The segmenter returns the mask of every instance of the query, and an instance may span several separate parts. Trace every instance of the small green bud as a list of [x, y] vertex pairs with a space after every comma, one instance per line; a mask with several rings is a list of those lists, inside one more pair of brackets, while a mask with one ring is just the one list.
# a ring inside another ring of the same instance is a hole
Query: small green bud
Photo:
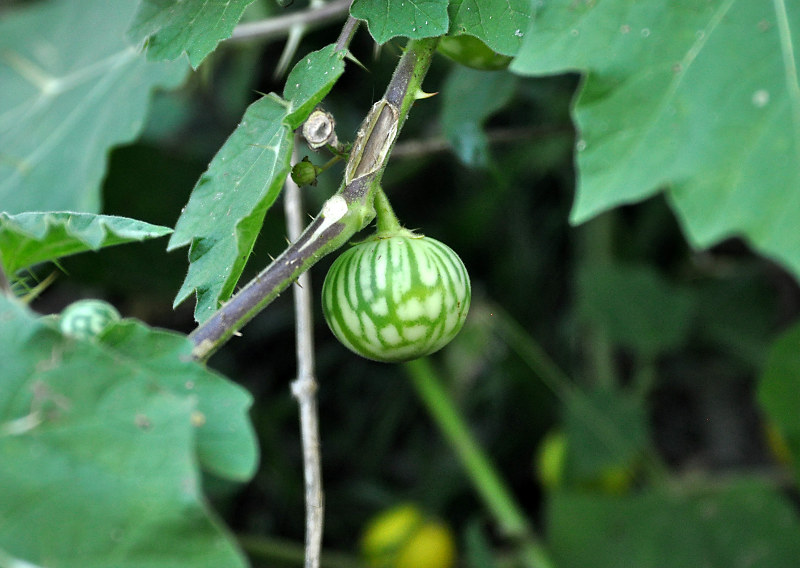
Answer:
[[306, 156], [299, 162], [293, 166], [291, 173], [292, 180], [299, 186], [313, 185], [314, 187], [317, 183], [317, 177], [322, 170], [323, 169], [310, 162], [309, 158]]

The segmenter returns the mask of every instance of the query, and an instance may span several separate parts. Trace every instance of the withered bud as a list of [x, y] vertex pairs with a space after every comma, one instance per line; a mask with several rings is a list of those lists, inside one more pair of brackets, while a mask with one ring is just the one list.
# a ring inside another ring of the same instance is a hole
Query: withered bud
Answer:
[[335, 121], [333, 116], [329, 113], [321, 109], [315, 109], [311, 114], [302, 127], [302, 134], [310, 148], [315, 150], [327, 145], [338, 146], [338, 139], [335, 130]]

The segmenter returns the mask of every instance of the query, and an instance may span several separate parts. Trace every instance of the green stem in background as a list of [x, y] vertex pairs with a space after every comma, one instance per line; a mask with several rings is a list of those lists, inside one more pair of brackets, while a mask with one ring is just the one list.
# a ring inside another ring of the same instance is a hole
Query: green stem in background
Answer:
[[[495, 320], [497, 332], [506, 343], [529, 367], [556, 396], [564, 403], [581, 409], [581, 414], [588, 425], [597, 431], [600, 438], [610, 447], [618, 446], [622, 435], [617, 424], [610, 421], [592, 405], [584, 393], [570, 377], [566, 375], [537, 342], [512, 317], [497, 306], [491, 308], [497, 319]], [[652, 482], [663, 485], [669, 480], [669, 472], [656, 452], [651, 448], [644, 457], [643, 467], [647, 472]]]
[[[590, 270], [594, 267], [608, 265], [613, 261], [613, 239], [615, 216], [614, 212], [607, 212], [592, 220], [583, 227], [580, 233], [582, 268]], [[606, 331], [595, 325], [586, 325], [585, 329], [588, 366], [587, 374], [597, 386], [611, 388], [617, 386], [617, 375], [615, 371], [613, 346]]]
[[192, 355], [197, 360], [206, 360], [248, 322], [267, 306], [300, 275], [322, 258], [348, 242], [354, 234], [364, 228], [374, 218], [373, 200], [395, 141], [413, 103], [419, 97], [422, 82], [430, 66], [438, 38], [409, 41], [383, 97], [370, 111], [359, 129], [360, 134], [349, 157], [344, 181], [335, 195], [326, 201], [322, 210], [302, 233], [285, 251], [210, 317], [190, 334], [194, 347]]
[[417, 392], [444, 435], [460, 459], [466, 472], [505, 536], [519, 543], [526, 566], [530, 568], [552, 568], [553, 564], [547, 552], [537, 538], [529, 522], [502, 479], [493, 463], [474, 438], [433, 366], [428, 359], [423, 358], [406, 363], [405, 367]]

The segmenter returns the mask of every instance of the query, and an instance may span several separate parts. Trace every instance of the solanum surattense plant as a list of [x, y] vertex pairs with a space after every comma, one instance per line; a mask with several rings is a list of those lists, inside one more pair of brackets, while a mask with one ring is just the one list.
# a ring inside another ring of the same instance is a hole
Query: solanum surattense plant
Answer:
[[797, 60], [800, 14], [791, 3], [713, 0], [701, 3], [477, 0], [225, 0], [43, 0], [5, 2], [0, 16], [0, 567], [192, 567], [401, 565], [571, 567], [759, 565], [794, 568], [800, 555], [796, 462], [772, 459], [763, 432], [784, 442], [786, 456], [800, 455], [798, 331], [800, 256], [797, 158], [800, 139]]

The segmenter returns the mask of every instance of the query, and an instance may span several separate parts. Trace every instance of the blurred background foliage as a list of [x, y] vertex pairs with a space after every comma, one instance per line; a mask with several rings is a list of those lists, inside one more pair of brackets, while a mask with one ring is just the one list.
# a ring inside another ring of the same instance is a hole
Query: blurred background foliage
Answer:
[[[660, 197], [609, 212], [579, 227], [567, 224], [574, 191], [574, 135], [568, 110], [580, 78], [575, 75], [526, 80], [503, 71], [473, 72], [437, 56], [424, 88], [439, 95], [416, 103], [387, 170], [384, 186], [403, 223], [447, 243], [461, 255], [473, 278], [474, 307], [463, 333], [434, 359], [472, 431], [497, 464], [524, 509], [557, 541], [556, 558], [569, 566], [612, 566], [611, 560], [591, 564], [584, 551], [596, 546], [585, 539], [571, 548], [569, 532], [599, 535], [604, 523], [631, 524], [660, 513], [658, 496], [627, 502], [631, 491], [749, 474], [796, 497], [786, 465], [771, 452], [755, 390], [772, 342], [800, 313], [800, 290], [792, 277], [733, 238], [705, 252], [690, 250], [666, 202]], [[317, 309], [315, 328], [326, 502], [325, 547], [353, 552], [367, 519], [398, 502], [413, 501], [452, 524], [462, 553], [472, 543], [464, 565], [477, 566], [476, 530], [489, 542], [502, 542], [458, 462], [416, 397], [403, 367], [357, 359], [334, 340]], [[274, 74], [284, 43], [277, 41], [223, 44], [179, 90], [156, 94], [143, 137], [112, 152], [104, 187], [104, 212], [173, 226], [195, 182], [257, 94], [282, 90], [282, 79]], [[210, 365], [248, 388], [257, 400], [251, 413], [263, 451], [260, 470], [246, 487], [207, 478], [207, 491], [234, 532], [302, 543], [304, 530], [302, 469], [297, 411], [288, 386], [295, 372], [291, 295], [284, 294], [211, 360]], [[194, 326], [189, 302], [172, 311], [171, 302], [186, 271], [186, 250], [166, 254], [162, 240], [64, 259], [59, 278], [33, 306], [41, 312], [55, 312], [79, 297], [105, 297], [127, 316], [188, 333]], [[386, 86], [402, 44], [392, 40], [378, 51], [364, 30], [350, 47], [367, 71], [351, 64], [323, 105], [336, 116], [339, 138], [351, 141], [362, 116]], [[560, 488], [544, 487], [537, 472], [537, 451], [546, 433], [563, 430], [568, 440]], [[269, 213], [244, 279], [253, 274], [285, 247], [284, 223], [278, 207]], [[313, 214], [337, 187], [343, 170], [335, 166], [304, 192], [307, 210]], [[332, 41], [339, 29], [334, 25], [308, 34], [299, 45], [295, 59]], [[627, 472], [621, 495], [591, 482], [610, 467]], [[331, 258], [326, 258], [310, 272], [316, 298]], [[279, 10], [273, 1], [258, 1], [246, 17], [263, 17]], [[674, 503], [673, 515], [695, 518], [689, 503]], [[622, 520], [613, 518], [609, 502], [633, 512]], [[329, 156], [300, 149], [320, 166]], [[561, 373], [541, 372], [553, 364]], [[476, 91], [487, 99], [473, 104]]]

